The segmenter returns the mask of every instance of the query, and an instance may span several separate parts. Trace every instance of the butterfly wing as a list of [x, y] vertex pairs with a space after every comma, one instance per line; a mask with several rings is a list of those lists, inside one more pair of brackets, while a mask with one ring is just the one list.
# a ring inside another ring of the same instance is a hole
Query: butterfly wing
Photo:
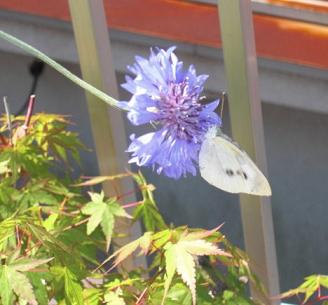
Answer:
[[267, 196], [271, 196], [271, 188], [266, 178], [246, 153], [240, 149], [229, 139], [222, 136], [216, 136], [218, 137], [208, 138], [203, 142], [199, 155], [199, 163], [201, 175], [207, 182], [225, 191], [232, 193], [246, 193], [256, 195]]

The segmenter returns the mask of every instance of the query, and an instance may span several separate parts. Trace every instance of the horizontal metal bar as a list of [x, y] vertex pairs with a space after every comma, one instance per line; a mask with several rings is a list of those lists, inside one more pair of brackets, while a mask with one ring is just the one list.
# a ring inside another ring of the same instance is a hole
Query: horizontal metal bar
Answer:
[[[266, 0], [252, 0], [252, 8], [253, 12], [263, 14], [297, 20], [311, 23], [324, 25], [328, 25], [328, 14], [324, 12], [312, 10], [308, 10], [304, 8], [297, 7], [297, 8], [285, 5], [281, 5], [272, 3], [268, 3]], [[193, 2], [211, 4], [216, 5], [218, 0], [189, 0]], [[318, 2], [324, 2], [322, 1], [315, 1]]]

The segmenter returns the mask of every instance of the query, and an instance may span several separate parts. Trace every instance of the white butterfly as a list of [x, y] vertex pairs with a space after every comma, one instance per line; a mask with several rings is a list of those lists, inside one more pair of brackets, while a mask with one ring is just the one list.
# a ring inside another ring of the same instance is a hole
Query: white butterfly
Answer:
[[246, 193], [254, 195], [267, 196], [271, 196], [271, 188], [266, 178], [250, 158], [247, 153], [243, 151], [229, 138], [220, 131], [218, 135], [216, 129], [211, 128], [207, 133], [206, 138], [201, 147], [199, 155], [199, 163], [201, 176], [209, 183], [222, 190], [232, 193]]

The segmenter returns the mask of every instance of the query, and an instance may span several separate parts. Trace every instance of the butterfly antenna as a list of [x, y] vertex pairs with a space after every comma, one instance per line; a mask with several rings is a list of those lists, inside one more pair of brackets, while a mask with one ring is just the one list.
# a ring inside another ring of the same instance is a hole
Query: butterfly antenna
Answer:
[[8, 103], [7, 98], [5, 95], [3, 98], [3, 102], [6, 114], [7, 122], [9, 133], [10, 144], [12, 144], [12, 127], [11, 116], [9, 107]]
[[226, 97], [226, 95], [227, 95], [225, 91], [224, 90], [221, 94], [221, 101], [220, 116], [222, 120], [223, 115], [224, 105]]

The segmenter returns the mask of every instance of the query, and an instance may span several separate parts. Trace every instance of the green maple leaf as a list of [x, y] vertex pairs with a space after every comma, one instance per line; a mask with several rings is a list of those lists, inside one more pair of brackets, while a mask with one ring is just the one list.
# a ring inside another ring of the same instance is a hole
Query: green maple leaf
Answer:
[[87, 289], [83, 289], [83, 295], [84, 303], [87, 305], [100, 305], [101, 303], [102, 292], [101, 289], [95, 288], [85, 288]]
[[163, 305], [165, 300], [172, 281], [174, 276], [175, 275], [177, 266], [176, 267], [175, 248], [171, 242], [165, 246], [165, 265], [166, 277], [164, 285], [164, 293], [161, 304]]
[[82, 292], [82, 288], [79, 282], [76, 277], [68, 268], [64, 268], [64, 274], [65, 292], [67, 303], [73, 305], [84, 305], [83, 295]]
[[44, 220], [42, 222], [43, 227], [49, 232], [49, 231], [54, 230], [55, 226], [55, 222], [56, 222], [59, 216], [59, 214], [55, 213], [54, 213], [50, 215]]
[[137, 239], [125, 245], [116, 251], [110, 256], [102, 262], [98, 268], [98, 269], [108, 262], [114, 258], [115, 258], [114, 262], [110, 270], [114, 268], [118, 265], [128, 257], [140, 247], [143, 254], [147, 254], [151, 248], [152, 239], [153, 233], [151, 232], [145, 232], [144, 235]]
[[11, 285], [9, 281], [9, 273], [8, 266], [4, 265], [5, 266], [1, 266], [0, 273], [1, 271], [0, 282], [0, 288], [1, 286], [0, 293], [1, 301], [3, 305], [11, 305], [12, 303], [13, 298], [13, 294]]
[[37, 301], [40, 304], [48, 304], [49, 302], [47, 287], [47, 285], [45, 285], [45, 279], [49, 273], [45, 272], [29, 272], [28, 277], [31, 282], [34, 289], [34, 293]]
[[30, 270], [34, 269], [39, 266], [47, 263], [53, 259], [54, 258], [44, 259], [32, 259], [22, 258], [16, 260], [9, 265], [12, 268], [20, 272], [30, 271]]
[[120, 217], [130, 217], [115, 199], [105, 200], [103, 192], [99, 193], [91, 193], [90, 191], [91, 202], [87, 203], [82, 209], [82, 214], [91, 215], [87, 223], [87, 234], [89, 235], [100, 225], [105, 236], [106, 240], [106, 250], [108, 250], [113, 232], [115, 221], [115, 216]]
[[8, 278], [11, 285], [12, 289], [20, 298], [25, 300], [29, 302], [30, 303], [36, 303], [35, 294], [34, 296], [33, 288], [29, 280], [25, 274], [21, 272], [17, 271], [12, 267], [7, 268], [9, 269]]
[[65, 303], [63, 304], [72, 305], [84, 305], [83, 292], [81, 284], [78, 278], [77, 277], [69, 268], [60, 266], [55, 266], [50, 269], [53, 276], [54, 276], [57, 286], [57, 287], [61, 284], [63, 284], [65, 295]]
[[305, 303], [309, 300], [311, 296], [319, 290], [321, 285], [322, 286], [328, 289], [328, 276], [322, 275], [313, 275], [306, 277], [304, 282], [298, 287], [294, 289], [288, 291], [280, 295], [281, 298], [287, 298], [295, 295], [304, 294], [304, 299], [302, 303], [304, 304]]
[[193, 304], [195, 304], [196, 300], [196, 277], [195, 262], [192, 254], [185, 249], [184, 245], [180, 242], [173, 244], [171, 242], [166, 245], [165, 250], [166, 276], [164, 287], [164, 294], [162, 304], [163, 305], [165, 298], [174, 275], [177, 272], [189, 288], [192, 294]]
[[36, 303], [36, 299], [33, 290], [33, 288], [27, 276], [23, 273], [31, 270], [37, 267], [50, 261], [52, 259], [29, 259], [25, 258], [21, 259], [16, 259], [19, 253], [15, 252], [12, 256], [8, 258], [8, 265], [4, 265], [1, 267], [0, 288], [1, 286], [0, 294], [3, 305], [12, 305], [13, 292], [20, 298], [31, 303]]
[[121, 289], [116, 289], [116, 291], [110, 291], [105, 294], [104, 299], [106, 305], [126, 305], [126, 304], [123, 298], [121, 297], [122, 293]]
[[1, 161], [0, 164], [0, 175], [4, 174], [8, 172], [9, 172], [9, 167], [8, 167], [10, 160], [4, 160], [6, 161]]
[[162, 301], [162, 305], [163, 305], [170, 286], [175, 273], [178, 273], [181, 277], [184, 283], [189, 287], [192, 297], [193, 304], [196, 304], [196, 268], [195, 257], [205, 255], [221, 255], [228, 256], [230, 255], [221, 250], [214, 244], [202, 239], [193, 239], [193, 237], [198, 235], [192, 234], [183, 234], [177, 243], [168, 242], [164, 247], [165, 253], [166, 278], [164, 285], [164, 293]]

